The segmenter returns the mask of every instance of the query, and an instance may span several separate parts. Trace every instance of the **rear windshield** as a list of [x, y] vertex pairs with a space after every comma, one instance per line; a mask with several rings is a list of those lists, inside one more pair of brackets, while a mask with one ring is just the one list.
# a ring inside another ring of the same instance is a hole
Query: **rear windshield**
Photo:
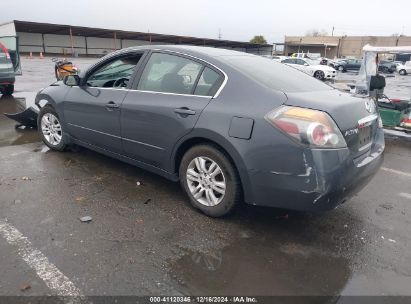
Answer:
[[263, 57], [246, 55], [244, 56], [238, 55], [240, 56], [224, 56], [224, 62], [240, 72], [262, 84], [272, 89], [284, 92], [302, 92], [319, 91], [332, 90], [331, 87], [312, 77], [296, 69]]

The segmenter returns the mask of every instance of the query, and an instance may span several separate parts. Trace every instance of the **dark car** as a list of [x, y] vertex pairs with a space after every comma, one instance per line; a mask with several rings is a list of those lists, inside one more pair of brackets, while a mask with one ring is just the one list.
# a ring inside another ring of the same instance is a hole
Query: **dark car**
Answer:
[[21, 74], [19, 54], [17, 45], [18, 46], [16, 37], [0, 37], [0, 93], [4, 95], [9, 95], [13, 94], [14, 90], [15, 76]]
[[79, 75], [67, 76], [63, 82], [58, 82], [40, 91], [35, 103], [43, 105], [38, 117], [39, 132], [46, 145], [55, 150], [64, 150], [68, 145], [78, 144], [156, 173], [173, 181], [179, 181], [194, 206], [210, 216], [221, 216], [229, 212], [241, 201], [251, 204], [301, 210], [329, 210], [344, 202], [365, 186], [381, 165], [383, 158], [384, 136], [374, 104], [341, 92], [295, 69], [269, 59], [244, 53], [220, 49], [189, 46], [149, 46], [129, 48], [110, 54]]
[[388, 73], [394, 73], [396, 70], [396, 64], [390, 61], [380, 61], [378, 66], [378, 70], [379, 72]]
[[352, 71], [359, 71], [363, 60], [361, 59], [345, 59], [340, 61], [339, 61], [334, 64], [334, 68], [341, 72]]

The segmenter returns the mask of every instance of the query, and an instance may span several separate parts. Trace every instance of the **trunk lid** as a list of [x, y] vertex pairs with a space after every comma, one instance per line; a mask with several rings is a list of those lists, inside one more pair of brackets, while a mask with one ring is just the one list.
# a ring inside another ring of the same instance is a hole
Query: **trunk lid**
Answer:
[[367, 98], [362, 98], [354, 97], [349, 94], [334, 90], [296, 93], [287, 93], [288, 100], [286, 101], [286, 105], [304, 107], [327, 112], [337, 125], [345, 139], [348, 147], [355, 158], [369, 151], [377, 133], [378, 123], [378, 116], [374, 101]]

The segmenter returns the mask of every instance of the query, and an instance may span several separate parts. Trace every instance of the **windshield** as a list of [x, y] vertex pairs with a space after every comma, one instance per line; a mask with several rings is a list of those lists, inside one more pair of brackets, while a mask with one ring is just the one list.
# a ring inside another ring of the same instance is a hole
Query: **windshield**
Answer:
[[300, 92], [319, 91], [332, 90], [331, 87], [312, 77], [296, 69], [280, 63], [262, 57], [246, 55], [244, 56], [225, 56], [224, 58], [226, 63], [243, 74], [247, 76], [269, 88], [284, 92]]

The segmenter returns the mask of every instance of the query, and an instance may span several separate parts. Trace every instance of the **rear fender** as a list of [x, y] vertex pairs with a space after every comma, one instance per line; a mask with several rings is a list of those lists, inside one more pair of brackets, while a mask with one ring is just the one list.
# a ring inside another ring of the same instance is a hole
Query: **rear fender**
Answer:
[[170, 163], [171, 165], [170, 172], [178, 173], [178, 169], [176, 166], [176, 162], [178, 155], [179, 148], [189, 141], [194, 139], [203, 140], [206, 142], [211, 142], [216, 144], [222, 148], [226, 152], [233, 162], [236, 168], [240, 178], [242, 186], [244, 198], [245, 202], [252, 203], [252, 199], [253, 197], [251, 185], [248, 175], [246, 167], [240, 155], [231, 142], [224, 137], [217, 133], [209, 130], [199, 128], [201, 129], [195, 129], [191, 132], [179, 140], [176, 144], [171, 155]]

